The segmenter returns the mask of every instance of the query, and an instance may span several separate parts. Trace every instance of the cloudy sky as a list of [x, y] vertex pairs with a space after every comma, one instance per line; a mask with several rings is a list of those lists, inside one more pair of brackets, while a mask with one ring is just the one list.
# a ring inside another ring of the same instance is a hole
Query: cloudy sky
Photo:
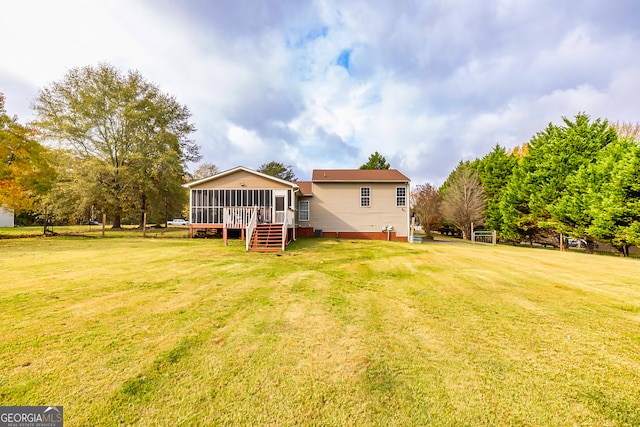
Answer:
[[241, 0], [107, 0], [103, 1], [23, 0], [3, 3], [0, 19], [0, 38], [4, 41], [0, 63], [0, 91], [6, 95], [6, 109], [24, 123], [33, 117], [29, 106], [39, 89], [59, 79], [71, 68], [108, 62], [123, 70], [136, 69], [188, 107], [199, 130], [194, 135], [205, 160], [224, 170], [240, 165], [256, 168], [272, 159], [293, 166], [298, 179], [309, 179], [313, 168], [357, 168], [376, 150], [417, 184], [428, 182], [439, 185], [460, 160], [484, 156], [497, 143], [508, 148], [524, 143], [548, 124], [581, 112], [615, 121], [640, 121], [640, 3], [636, 0], [439, 0], [435, 1]]

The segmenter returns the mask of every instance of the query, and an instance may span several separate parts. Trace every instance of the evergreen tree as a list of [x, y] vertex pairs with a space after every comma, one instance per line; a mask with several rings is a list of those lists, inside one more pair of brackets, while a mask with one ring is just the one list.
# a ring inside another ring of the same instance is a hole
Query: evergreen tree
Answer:
[[260, 166], [257, 171], [265, 174], [279, 178], [286, 181], [292, 182], [296, 180], [296, 177], [293, 171], [293, 167], [290, 165], [286, 166], [282, 163], [274, 161], [271, 161]]
[[531, 242], [535, 236], [551, 233], [572, 233], [576, 225], [564, 208], [567, 204], [561, 200], [572, 191], [568, 187], [572, 178], [582, 166], [594, 161], [598, 152], [617, 139], [615, 131], [609, 127], [608, 122], [598, 119], [592, 122], [587, 114], [579, 113], [573, 122], [563, 117], [564, 126], [549, 124], [545, 130], [539, 133], [529, 142], [527, 153], [515, 169], [501, 196], [500, 207], [503, 223], [503, 233], [514, 239], [528, 238]]
[[370, 155], [367, 162], [359, 167], [359, 169], [364, 170], [368, 169], [369, 170], [377, 169], [379, 170], [386, 169], [390, 169], [390, 165], [386, 160], [381, 154], [377, 151]]
[[590, 164], [578, 178], [580, 188], [587, 190], [583, 193], [588, 204], [588, 210], [589, 216], [592, 220], [585, 230], [585, 234], [601, 241], [609, 243], [617, 249], [622, 256], [629, 256], [629, 246], [640, 246], [640, 143], [630, 139], [622, 139], [611, 144], [601, 154], [595, 164]]
[[518, 162], [518, 158], [514, 155], [507, 153], [506, 149], [497, 143], [493, 150], [482, 158], [471, 163], [470, 166], [477, 171], [487, 197], [487, 209], [485, 213], [486, 219], [485, 225], [490, 229], [501, 230], [503, 223], [502, 214], [500, 208], [500, 201], [502, 193], [513, 172]]

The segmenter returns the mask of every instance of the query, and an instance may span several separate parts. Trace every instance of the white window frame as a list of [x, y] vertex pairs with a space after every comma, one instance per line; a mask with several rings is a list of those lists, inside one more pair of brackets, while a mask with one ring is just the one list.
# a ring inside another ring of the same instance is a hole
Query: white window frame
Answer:
[[[406, 201], [407, 191], [406, 187], [396, 187], [396, 207], [406, 207]], [[399, 195], [399, 194], [400, 189], [401, 190], [403, 191], [403, 195]], [[400, 199], [402, 199], [402, 203], [399, 203]]]
[[371, 207], [371, 187], [360, 187], [360, 207]]
[[[310, 204], [309, 200], [301, 200], [298, 202], [299, 220], [299, 221], [303, 221], [307, 222], [310, 221]], [[303, 204], [305, 204], [307, 209], [303, 209]], [[303, 213], [306, 213], [306, 218], [303, 217]]]

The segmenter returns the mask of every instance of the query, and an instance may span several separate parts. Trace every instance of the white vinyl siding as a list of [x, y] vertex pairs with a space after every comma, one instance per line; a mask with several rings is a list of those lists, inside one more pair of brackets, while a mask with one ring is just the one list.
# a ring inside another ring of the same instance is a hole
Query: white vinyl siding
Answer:
[[[313, 197], [308, 198], [312, 215], [310, 222], [314, 228], [329, 232], [378, 232], [388, 225], [392, 225], [399, 236], [408, 236], [409, 215], [409, 209], [396, 207], [396, 188], [402, 186], [408, 189], [407, 185], [395, 182], [391, 183], [382, 183], [320, 182], [314, 184]], [[361, 207], [361, 191], [363, 187], [369, 188], [369, 207]], [[408, 204], [409, 189], [406, 190]]]
[[360, 190], [360, 207], [370, 207], [371, 205], [371, 188], [369, 187], [361, 187]]

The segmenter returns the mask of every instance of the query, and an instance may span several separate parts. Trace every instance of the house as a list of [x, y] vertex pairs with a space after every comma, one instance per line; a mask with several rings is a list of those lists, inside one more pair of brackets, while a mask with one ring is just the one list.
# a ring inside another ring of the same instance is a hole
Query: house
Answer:
[[14, 227], [14, 212], [12, 209], [5, 207], [0, 206], [0, 227]]
[[298, 203], [298, 226], [304, 228], [314, 228], [314, 234], [331, 237], [357, 238], [385, 240], [408, 240], [410, 219], [409, 204], [410, 179], [396, 170], [356, 170], [313, 170], [311, 182], [298, 182], [302, 194]]
[[237, 230], [246, 241], [246, 250], [259, 251], [284, 250], [287, 243], [299, 236], [318, 236], [394, 240], [409, 240], [409, 179], [397, 170], [313, 170], [312, 181], [290, 182], [243, 167], [236, 167], [213, 176], [185, 184], [190, 191], [190, 237], [213, 230], [221, 231], [226, 245], [229, 230]]

